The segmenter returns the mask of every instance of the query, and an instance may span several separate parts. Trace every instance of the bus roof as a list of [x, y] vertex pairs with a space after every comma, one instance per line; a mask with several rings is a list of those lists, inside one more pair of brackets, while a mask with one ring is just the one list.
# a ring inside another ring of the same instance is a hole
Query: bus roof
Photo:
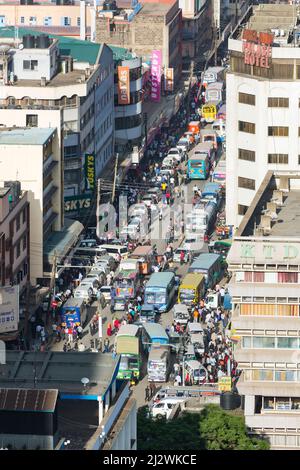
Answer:
[[171, 280], [175, 277], [174, 273], [168, 272], [159, 272], [157, 273], [153, 273], [150, 278], [146, 285], [146, 289], [148, 287], [167, 287]]
[[223, 81], [219, 81], [217, 82], [209, 83], [207, 86], [206, 90], [216, 89], [219, 90], [223, 88], [224, 87], [224, 83]]
[[152, 253], [153, 249], [152, 246], [147, 246], [147, 245], [145, 246], [138, 246], [133, 252], [130, 256], [131, 257], [141, 257], [146, 256]]
[[219, 191], [220, 189], [220, 187], [218, 183], [210, 182], [208, 182], [203, 189], [202, 195], [206, 193], [215, 193]]
[[127, 325], [121, 325], [121, 326], [117, 334], [117, 338], [119, 336], [137, 336], [137, 335], [139, 328], [137, 325], [129, 324], [125, 324]]
[[158, 360], [168, 356], [169, 354], [169, 347], [165, 345], [161, 345], [158, 347], [152, 347], [149, 353], [148, 360]]
[[204, 275], [200, 273], [187, 273], [182, 280], [180, 286], [180, 288], [183, 288], [191, 286], [196, 286], [200, 284], [204, 278]]
[[165, 330], [160, 324], [156, 323], [148, 323], [148, 322], [144, 324], [144, 328], [147, 333], [151, 339], [156, 338], [160, 338], [168, 340], [169, 339], [167, 334], [165, 331]]
[[70, 297], [62, 306], [62, 308], [72, 308], [79, 307], [79, 308], [85, 303], [84, 299], [80, 298], [74, 298]]
[[208, 158], [208, 154], [203, 152], [204, 153], [196, 153], [196, 154], [194, 153], [188, 157], [188, 161], [202, 160], [206, 160], [204, 159]]
[[217, 254], [211, 253], [202, 253], [194, 260], [190, 267], [192, 270], [193, 268], [207, 270], [211, 268], [217, 261], [221, 259], [221, 256]]
[[206, 135], [216, 135], [216, 131], [212, 129], [202, 129], [201, 128], [200, 133], [201, 136]]

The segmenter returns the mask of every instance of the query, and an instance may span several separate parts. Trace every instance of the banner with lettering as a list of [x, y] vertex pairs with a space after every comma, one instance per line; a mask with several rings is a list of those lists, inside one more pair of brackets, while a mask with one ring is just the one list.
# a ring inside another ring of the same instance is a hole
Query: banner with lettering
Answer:
[[161, 50], [153, 50], [152, 52], [151, 63], [151, 101], [156, 102], [160, 102], [161, 94], [161, 72], [162, 54]]
[[166, 68], [165, 75], [165, 91], [170, 92], [172, 92], [174, 88], [174, 69], [172, 68]]
[[127, 66], [118, 66], [118, 104], [124, 105], [126, 104], [130, 104], [130, 86], [129, 71], [129, 67]]
[[95, 189], [95, 156], [92, 154], [86, 154], [85, 157], [85, 189], [89, 191], [94, 191]]

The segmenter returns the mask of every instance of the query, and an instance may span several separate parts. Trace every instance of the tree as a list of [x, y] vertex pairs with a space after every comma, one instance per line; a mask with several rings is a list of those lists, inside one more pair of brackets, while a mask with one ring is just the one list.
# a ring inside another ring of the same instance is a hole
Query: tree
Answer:
[[199, 413], [189, 413], [185, 412], [179, 417], [169, 421], [163, 417], [159, 419], [152, 419], [149, 415], [148, 407], [144, 407], [138, 410], [137, 425], [137, 446], [138, 450], [248, 450], [260, 450], [269, 449], [269, 443], [259, 438], [255, 438], [247, 436], [247, 429], [245, 425], [244, 418], [240, 416], [235, 416], [224, 411], [218, 405], [208, 405]]
[[269, 449], [269, 443], [263, 439], [250, 437], [247, 434], [247, 428], [244, 421], [244, 418], [239, 416], [234, 416], [224, 411], [217, 405], [208, 405], [200, 412], [199, 429], [201, 437], [204, 441], [204, 447], [208, 450], [264, 450]]

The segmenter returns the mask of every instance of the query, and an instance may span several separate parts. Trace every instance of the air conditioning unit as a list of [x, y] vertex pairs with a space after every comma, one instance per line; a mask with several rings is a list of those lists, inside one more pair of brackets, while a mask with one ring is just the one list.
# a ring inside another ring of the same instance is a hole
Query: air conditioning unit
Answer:
[[41, 87], [45, 87], [47, 83], [46, 77], [41, 77], [41, 82], [40, 83]]

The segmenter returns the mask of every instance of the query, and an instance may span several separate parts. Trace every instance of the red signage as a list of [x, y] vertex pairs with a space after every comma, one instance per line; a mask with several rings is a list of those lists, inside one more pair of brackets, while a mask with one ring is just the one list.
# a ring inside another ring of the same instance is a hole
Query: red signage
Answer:
[[273, 34], [266, 32], [258, 32], [254, 30], [244, 29], [243, 32], [242, 39], [246, 41], [263, 44], [268, 45], [272, 45], [274, 36]]
[[243, 45], [244, 59], [244, 63], [248, 65], [253, 65], [259, 67], [266, 68], [270, 68], [269, 58], [271, 57], [271, 49], [270, 45], [265, 45], [257, 44], [250, 42], [244, 42]]
[[129, 67], [125, 66], [118, 66], [118, 104], [130, 104], [130, 88], [129, 71]]
[[265, 68], [270, 68], [269, 60], [271, 57], [271, 46], [273, 42], [273, 34], [265, 32], [258, 32], [254, 30], [244, 29], [242, 37], [243, 41], [244, 62], [245, 64]]

